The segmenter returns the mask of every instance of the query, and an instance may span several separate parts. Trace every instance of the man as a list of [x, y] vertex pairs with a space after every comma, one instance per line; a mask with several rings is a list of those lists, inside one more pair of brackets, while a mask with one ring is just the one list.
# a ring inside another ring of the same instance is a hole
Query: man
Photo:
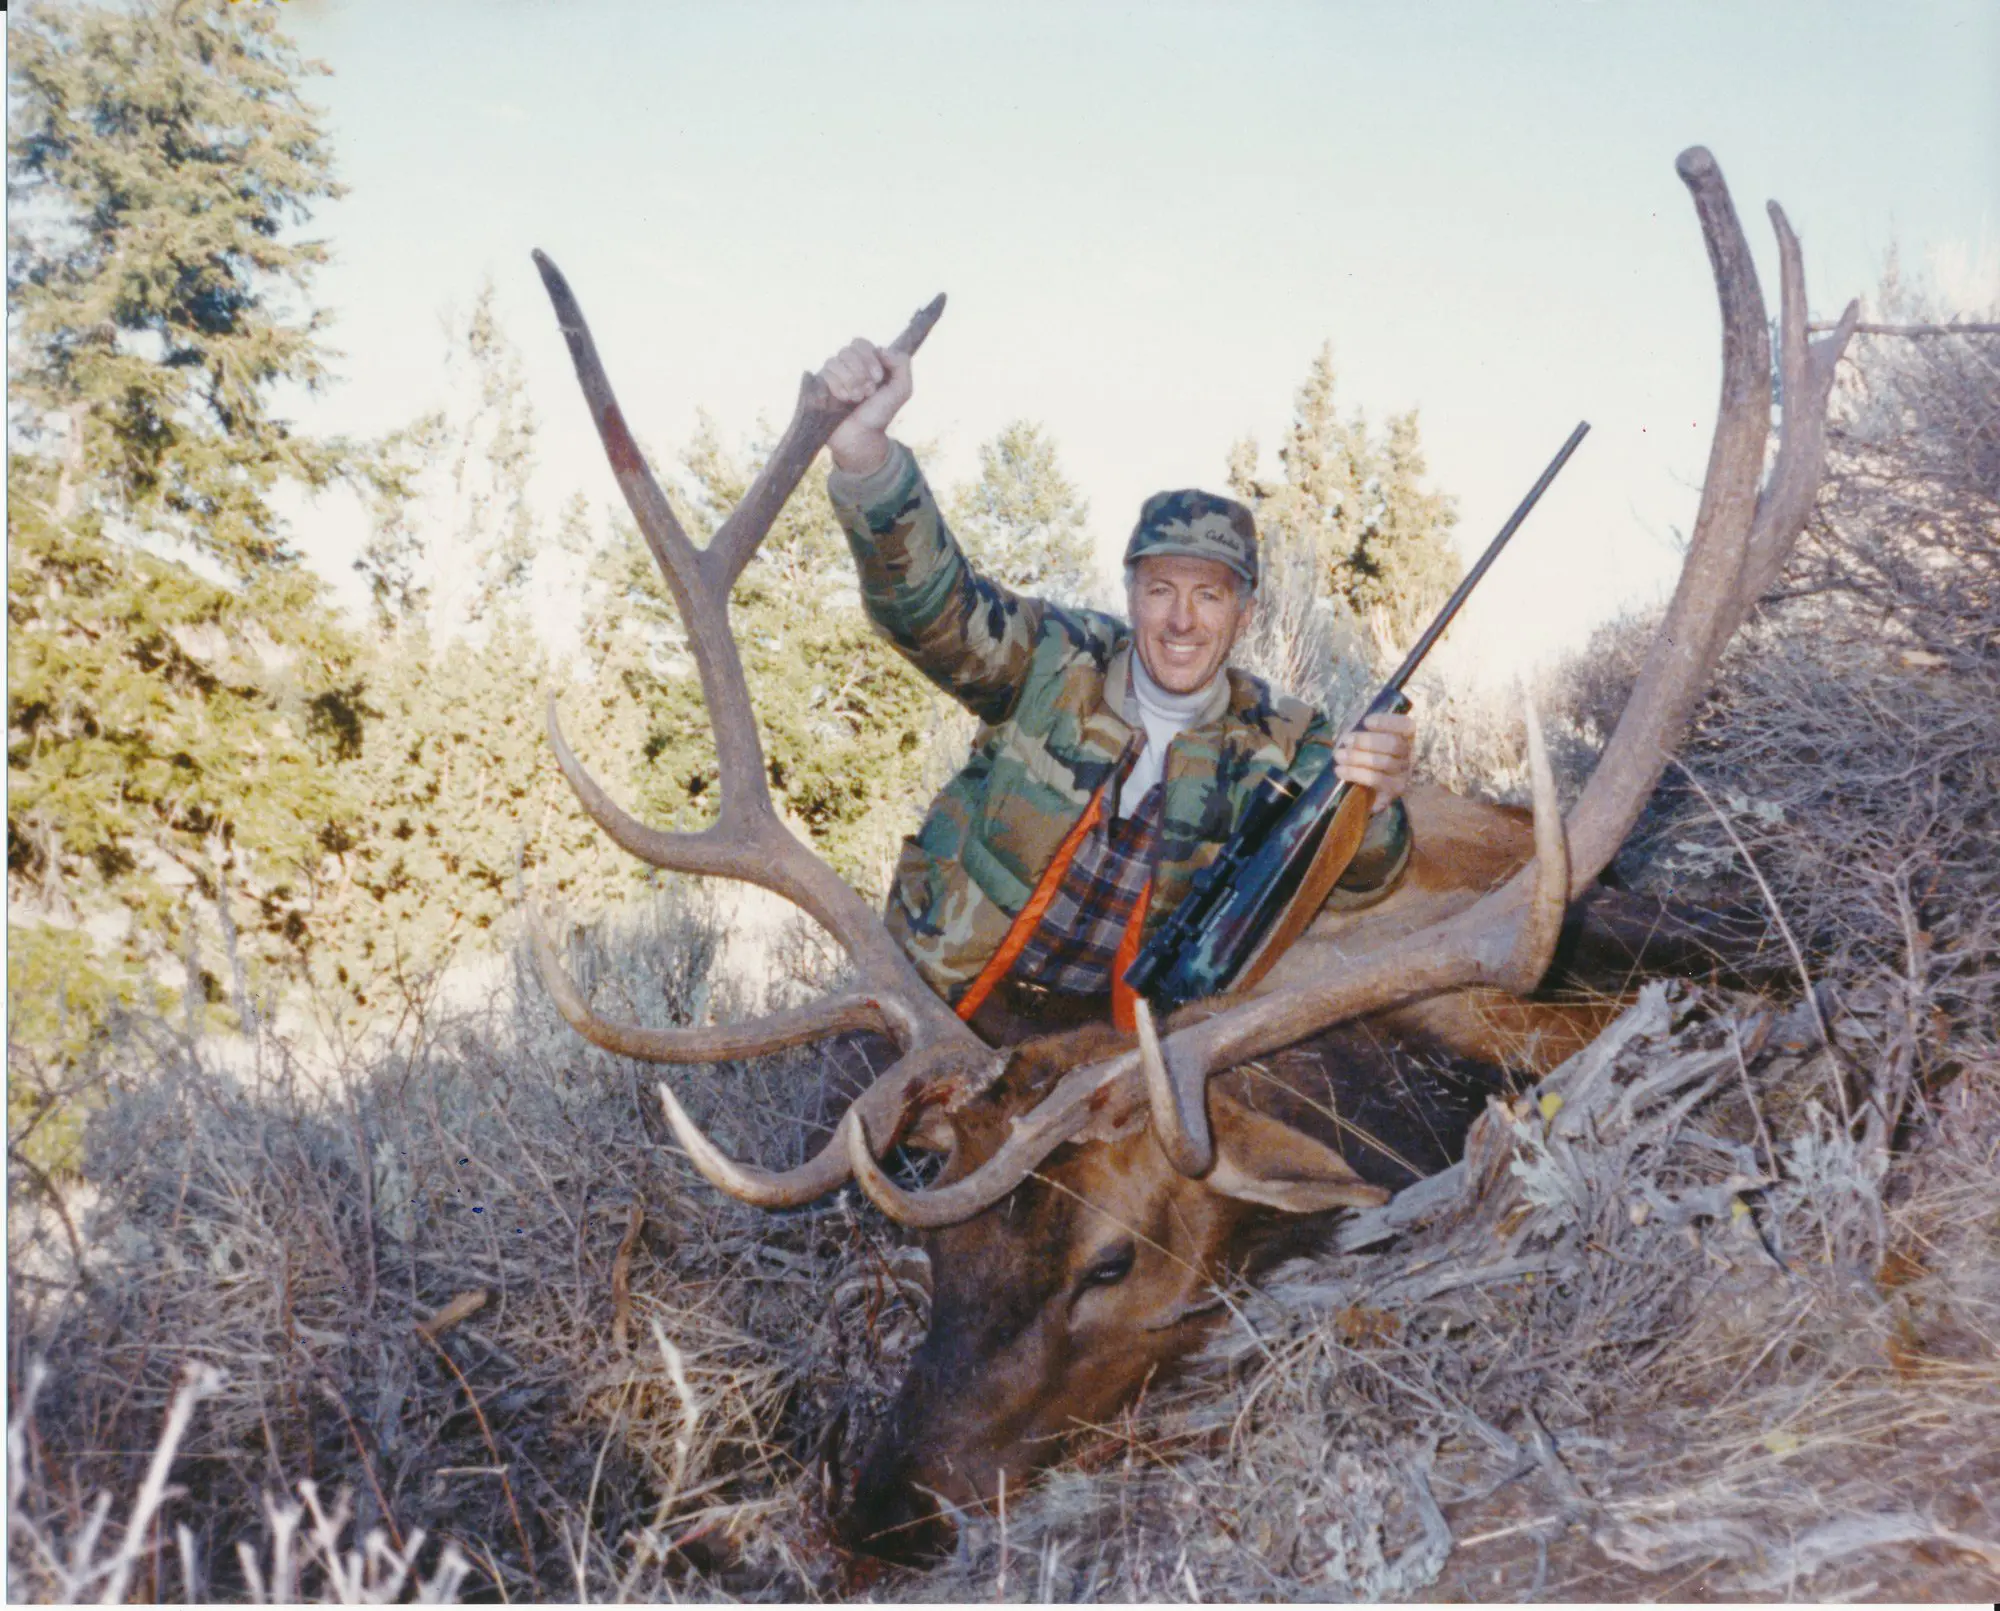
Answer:
[[1414, 724], [1407, 716], [1378, 716], [1337, 742], [1325, 716], [1226, 663], [1254, 610], [1258, 547], [1251, 512], [1236, 501], [1189, 489], [1148, 498], [1125, 554], [1129, 622], [1016, 594], [974, 572], [950, 535], [911, 453], [885, 433], [913, 389], [910, 359], [857, 339], [820, 372], [836, 399], [858, 405], [832, 436], [829, 491], [859, 565], [863, 601], [874, 621], [912, 664], [981, 719], [968, 763], [941, 793], [900, 858], [886, 920], [922, 974], [989, 1041], [1002, 1045], [1054, 1027], [1106, 1017], [1130, 1029], [1132, 997], [1122, 978], [1143, 941], [1225, 843], [1258, 780], [1287, 771], [1304, 784], [1331, 762], [1342, 778], [1375, 790], [1376, 816], [1332, 902], [1362, 905], [1388, 892], [1409, 856], [1409, 831], [1399, 797], [1411, 776]]

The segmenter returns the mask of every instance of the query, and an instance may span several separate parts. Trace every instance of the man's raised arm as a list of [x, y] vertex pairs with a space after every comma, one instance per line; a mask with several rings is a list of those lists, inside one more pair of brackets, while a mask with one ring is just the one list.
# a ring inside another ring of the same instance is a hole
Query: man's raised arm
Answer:
[[872, 620], [913, 665], [983, 721], [1004, 721], [1021, 690], [1047, 606], [982, 577], [972, 568], [947, 527], [913, 457], [885, 431], [912, 392], [911, 359], [857, 338], [826, 362], [819, 375], [837, 399], [857, 405], [828, 440], [834, 466], [827, 488], [858, 566], [862, 602]]

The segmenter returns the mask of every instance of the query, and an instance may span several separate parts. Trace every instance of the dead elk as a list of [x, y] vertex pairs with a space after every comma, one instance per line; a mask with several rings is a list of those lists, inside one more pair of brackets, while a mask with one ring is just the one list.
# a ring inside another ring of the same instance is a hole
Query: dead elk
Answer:
[[[614, 1052], [661, 1063], [712, 1063], [863, 1029], [888, 1038], [900, 1055], [850, 1106], [833, 1138], [801, 1167], [771, 1173], [730, 1160], [695, 1127], [663, 1084], [666, 1118], [697, 1169], [721, 1190], [766, 1209], [805, 1204], [853, 1180], [892, 1219], [931, 1234], [935, 1287], [932, 1326], [839, 1524], [849, 1540], [882, 1553], [920, 1556], [944, 1531], [938, 1503], [975, 1504], [1046, 1458], [1056, 1434], [1114, 1410], [1158, 1366], [1188, 1352], [1216, 1320], [1218, 1276], [1252, 1262], [1275, 1224], [1385, 1200], [1393, 1187], [1446, 1161], [1479, 1104], [1451, 1087], [1452, 1058], [1545, 1070], [1595, 1034], [1604, 1010], [1532, 999], [1569, 927], [1646, 803], [1737, 625], [1776, 576], [1809, 512], [1823, 471], [1825, 406], [1856, 307], [1825, 338], [1810, 342], [1799, 246], [1779, 207], [1770, 207], [1782, 259], [1780, 444], [1765, 474], [1772, 415], [1770, 334], [1749, 250], [1719, 170], [1704, 148], [1679, 157], [1711, 258], [1723, 323], [1723, 392], [1697, 520], [1678, 586], [1616, 730], [1567, 818], [1560, 811], [1532, 709], [1528, 725], [1535, 807], [1531, 822], [1430, 789], [1411, 796], [1416, 858], [1396, 893], [1365, 913], [1322, 917], [1251, 995], [1194, 1004], [1132, 1042], [1092, 1029], [1002, 1052], [983, 1044], [924, 984], [871, 908], [779, 822], [727, 611], [729, 590], [845, 410], [808, 374], [786, 433], [740, 504], [704, 549], [690, 543], [632, 441], [571, 290], [546, 257], [538, 262], [615, 475], [677, 601], [715, 730], [723, 796], [715, 825], [697, 833], [662, 833], [630, 817], [583, 771], [549, 710], [554, 752], [585, 807], [619, 845], [657, 867], [744, 880], [782, 894], [826, 927], [853, 960], [853, 984], [841, 995], [749, 1023], [660, 1031], [609, 1022], [590, 1010], [531, 920], [536, 963], [561, 1012], [584, 1037]], [[1439, 1085], [1391, 1108], [1437, 1144], [1357, 1148], [1346, 1115], [1273, 1075], [1296, 1049], [1318, 1038], [1334, 1107], [1363, 1098], [1401, 1068], [1385, 1042], [1428, 1049]], [[947, 1170], [928, 1190], [901, 1189], [878, 1162], [904, 1140], [948, 1150]], [[913, 320], [896, 344], [914, 351], [942, 310], [941, 297]]]

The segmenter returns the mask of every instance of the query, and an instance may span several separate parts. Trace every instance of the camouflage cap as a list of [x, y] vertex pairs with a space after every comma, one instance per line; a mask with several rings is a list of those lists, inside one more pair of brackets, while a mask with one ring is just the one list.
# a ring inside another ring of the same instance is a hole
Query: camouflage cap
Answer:
[[1212, 560], [1225, 565], [1254, 590], [1258, 581], [1258, 544], [1252, 511], [1240, 502], [1196, 489], [1156, 493], [1145, 501], [1125, 552], [1124, 562], [1128, 567], [1146, 556], [1184, 556]]

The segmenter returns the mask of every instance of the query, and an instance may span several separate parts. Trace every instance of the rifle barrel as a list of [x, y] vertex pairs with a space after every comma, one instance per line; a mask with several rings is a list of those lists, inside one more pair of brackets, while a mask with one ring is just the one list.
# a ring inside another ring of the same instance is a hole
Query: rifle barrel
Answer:
[[1589, 421], [1581, 421], [1473, 567], [1469, 571], [1384, 687], [1384, 691], [1400, 691], [1445, 630], [1465, 601], [1590, 429]]

